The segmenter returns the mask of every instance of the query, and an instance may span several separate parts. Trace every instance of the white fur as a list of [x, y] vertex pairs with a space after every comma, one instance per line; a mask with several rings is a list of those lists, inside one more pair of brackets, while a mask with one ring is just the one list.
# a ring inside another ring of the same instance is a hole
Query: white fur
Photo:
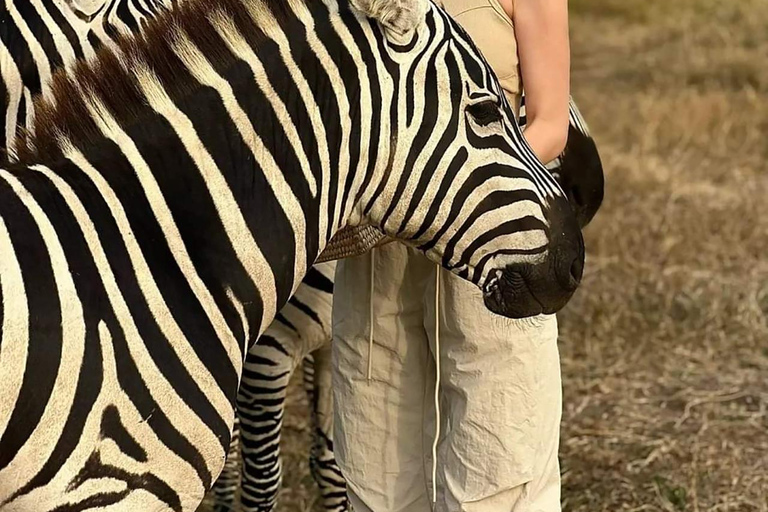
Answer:
[[91, 17], [105, 5], [106, 0], [69, 0], [67, 2], [74, 11], [86, 17]]
[[351, 0], [351, 4], [362, 13], [371, 18], [376, 20], [382, 25], [400, 35], [408, 33], [417, 28], [425, 19], [425, 15], [429, 8], [429, 4], [428, 0]]

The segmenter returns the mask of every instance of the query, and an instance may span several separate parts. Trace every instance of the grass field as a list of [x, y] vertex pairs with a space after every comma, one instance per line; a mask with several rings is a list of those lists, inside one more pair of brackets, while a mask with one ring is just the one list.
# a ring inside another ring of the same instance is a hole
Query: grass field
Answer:
[[[625, 511], [768, 511], [768, 129], [768, 2], [763, 0], [572, 0], [573, 92], [598, 142], [607, 174], [606, 200], [601, 212], [585, 232], [589, 254], [583, 287], [560, 317], [565, 397], [561, 451], [564, 510], [574, 512]], [[294, 388], [284, 444], [286, 476], [280, 511], [316, 510], [316, 492], [305, 461], [308, 432], [302, 390]]]

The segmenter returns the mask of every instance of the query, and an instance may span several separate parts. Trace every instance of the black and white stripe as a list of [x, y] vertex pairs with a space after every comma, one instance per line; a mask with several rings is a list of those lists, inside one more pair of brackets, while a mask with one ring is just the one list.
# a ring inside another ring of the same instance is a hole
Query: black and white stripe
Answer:
[[[492, 74], [464, 33], [436, 8], [430, 6], [424, 23], [404, 41], [342, 6], [312, 2], [274, 5], [228, 0], [212, 6], [193, 0], [148, 26], [138, 39], [124, 42], [114, 58], [108, 53], [54, 83], [54, 106], [46, 106], [36, 123], [36, 133], [19, 151], [21, 163], [0, 170], [3, 321], [0, 416], [0, 508], [11, 510], [79, 510], [98, 507], [108, 510], [193, 510], [224, 464], [243, 353], [270, 322], [334, 232], [348, 222], [369, 222], [422, 248], [428, 255], [487, 290], [489, 306], [509, 315], [525, 314], [507, 301], [504, 275], [522, 264], [535, 269], [551, 258], [550, 230], [561, 232], [563, 196], [558, 186], [522, 142]], [[532, 275], [528, 288], [553, 286], [546, 307], [559, 307], [573, 290], [556, 291], [550, 275]], [[413, 210], [416, 201], [433, 211], [439, 204], [452, 207], [426, 217]]]
[[[249, 376], [248, 385], [241, 388], [237, 410], [239, 415], [245, 415], [258, 422], [253, 433], [247, 433], [254, 423], [246, 422], [238, 424], [245, 437], [256, 440], [266, 438], [271, 442], [250, 451], [235, 444], [225, 471], [214, 487], [214, 501], [219, 511], [233, 510], [238, 488], [230, 484], [242, 473], [244, 484], [237, 510], [245, 512], [263, 512], [273, 510], [278, 497], [282, 473], [279, 442], [288, 383], [299, 361], [303, 359], [304, 383], [311, 404], [313, 437], [310, 465], [312, 473], [320, 488], [325, 509], [334, 512], [347, 512], [346, 484], [333, 456], [332, 400], [330, 386], [330, 370], [324, 358], [332, 340], [330, 303], [333, 283], [333, 262], [318, 265], [323, 278], [313, 278], [311, 273], [299, 289], [296, 297], [292, 298], [264, 336], [270, 343], [257, 343], [251, 348], [244, 364], [244, 374]], [[547, 166], [555, 177], [560, 177], [565, 169], [576, 176], [564, 179], [569, 185], [591, 190], [589, 184], [598, 183], [594, 190], [602, 191], [603, 171], [597, 151], [586, 123], [572, 99], [569, 106], [570, 134], [566, 150]], [[581, 199], [587, 215], [579, 219], [581, 227], [586, 225], [600, 206], [602, 195], [589, 194]], [[519, 124], [524, 131], [526, 122], [523, 98]], [[321, 363], [316, 365], [313, 352], [319, 354]]]
[[[12, 153], [13, 142], [19, 130], [33, 128], [32, 94], [50, 94], [50, 75], [59, 68], [70, 67], [79, 59], [93, 57], [97, 48], [104, 45], [114, 46], [116, 34], [126, 34], [138, 29], [151, 17], [175, 5], [176, 1], [110, 0], [91, 2], [66, 1], [38, 2], [31, 0], [9, 0], [1, 7], [7, 15], [0, 26], [0, 54], [5, 56], [0, 67], [4, 96], [2, 119], [7, 121], [6, 129], [2, 130], [3, 142], [2, 154]], [[328, 315], [328, 311], [312, 311], [313, 300], [301, 302], [293, 298], [283, 309], [276, 322], [280, 325], [280, 318], [293, 317], [296, 341], [285, 342], [286, 349], [278, 353], [272, 363], [272, 367], [280, 367], [286, 363], [283, 359], [287, 350], [293, 353], [309, 353], [301, 341], [314, 335], [318, 321]], [[215, 487], [217, 504], [231, 502], [239, 485], [240, 472], [223, 472]], [[328, 290], [316, 290], [316, 271], [312, 270], [297, 295], [328, 294]], [[240, 450], [237, 423], [232, 439], [238, 459]], [[320, 487], [324, 489], [334, 486], [335, 480], [329, 482], [319, 481]], [[319, 273], [332, 283], [332, 271]], [[257, 494], [265, 495], [272, 484], [266, 484]], [[260, 352], [259, 358], [269, 357], [266, 345]], [[326, 461], [332, 452], [326, 446], [324, 454]], [[318, 447], [324, 438], [324, 434], [318, 434]], [[250, 481], [248, 487], [259, 486], [258, 482]], [[320, 479], [326, 472], [315, 473]], [[323, 266], [333, 269], [332, 262]], [[294, 363], [287, 365], [293, 371]], [[328, 330], [329, 324], [321, 327]]]
[[0, 96], [4, 102], [3, 116], [0, 122], [0, 148], [9, 149], [12, 155], [15, 141], [20, 129], [33, 127], [34, 113], [32, 109], [32, 97], [37, 94], [50, 95], [50, 78], [55, 71], [63, 67], [71, 67], [80, 59], [92, 58], [98, 48], [104, 45], [112, 46], [118, 34], [128, 34], [143, 25], [147, 19], [173, 6], [177, 0], [98, 0], [90, 2], [86, 0], [6, 0], [0, 6], [0, 85]]
[[[266, 511], [272, 509], [277, 499], [282, 473], [279, 448], [287, 388], [293, 372], [303, 362], [304, 382], [310, 401], [314, 442], [310, 454], [310, 467], [323, 495], [323, 500], [327, 510], [346, 510], [345, 484], [335, 463], [331, 436], [332, 428], [332, 408], [330, 384], [330, 358], [331, 316], [334, 264], [330, 262], [313, 266], [295, 294], [277, 316], [275, 321], [250, 350], [244, 367], [237, 405], [240, 433], [242, 437], [241, 449], [235, 456], [242, 464], [242, 468], [230, 465], [229, 474], [242, 472], [238, 510], [249, 511]], [[225, 510], [235, 501], [235, 496], [217, 490], [216, 502], [220, 510]]]

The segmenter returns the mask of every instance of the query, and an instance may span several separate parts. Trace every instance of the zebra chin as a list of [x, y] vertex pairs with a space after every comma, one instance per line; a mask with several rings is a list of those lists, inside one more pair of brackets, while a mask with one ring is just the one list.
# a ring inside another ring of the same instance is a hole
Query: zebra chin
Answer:
[[[485, 307], [492, 312], [509, 318], [518, 319], [544, 314], [554, 314], [564, 307], [570, 299], [578, 286], [581, 277], [569, 276], [567, 285], [563, 286], [542, 285], [543, 280], [533, 277], [540, 272], [537, 265], [524, 264], [511, 266], [491, 272], [493, 276], [483, 288], [484, 301]], [[574, 273], [578, 267], [577, 260], [574, 260]]]

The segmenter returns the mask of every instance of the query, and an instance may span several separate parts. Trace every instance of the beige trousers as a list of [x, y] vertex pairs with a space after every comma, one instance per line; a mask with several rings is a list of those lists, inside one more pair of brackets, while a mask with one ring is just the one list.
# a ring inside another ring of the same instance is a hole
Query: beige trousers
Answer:
[[[554, 512], [560, 511], [560, 484], [558, 458], [559, 426], [561, 415], [561, 390], [556, 321], [553, 315], [514, 321], [487, 312], [476, 287], [443, 270], [398, 242], [375, 249], [375, 253], [340, 261], [337, 267], [333, 313], [333, 384], [335, 408], [334, 429], [335, 455], [348, 484], [348, 492], [354, 512], [493, 512], [497, 511]], [[439, 385], [440, 427], [435, 480], [433, 480], [432, 452], [436, 423], [435, 393], [437, 366], [435, 354], [439, 354]], [[373, 346], [369, 348], [370, 318], [373, 322]], [[432, 483], [436, 483], [436, 503], [432, 503]], [[441, 288], [436, 309], [435, 286]], [[373, 264], [373, 290], [368, 286]], [[368, 310], [373, 300], [373, 316]]]

